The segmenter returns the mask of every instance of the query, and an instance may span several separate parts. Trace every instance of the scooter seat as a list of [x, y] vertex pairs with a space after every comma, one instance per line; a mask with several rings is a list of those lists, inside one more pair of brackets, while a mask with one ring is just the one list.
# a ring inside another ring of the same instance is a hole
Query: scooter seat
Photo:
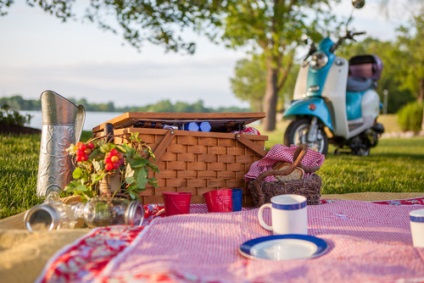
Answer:
[[347, 91], [356, 92], [364, 91], [371, 88], [373, 85], [373, 80], [369, 78], [355, 77], [349, 76], [347, 82]]

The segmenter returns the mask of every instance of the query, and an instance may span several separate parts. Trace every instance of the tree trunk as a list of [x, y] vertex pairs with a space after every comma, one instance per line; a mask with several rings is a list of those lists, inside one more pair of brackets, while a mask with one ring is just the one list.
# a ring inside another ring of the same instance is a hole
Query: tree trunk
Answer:
[[420, 103], [422, 103], [424, 98], [424, 79], [420, 79], [419, 82], [419, 88], [417, 100]]
[[422, 120], [421, 131], [424, 132], [424, 110], [423, 108]]
[[[420, 86], [418, 95], [417, 100], [420, 104], [423, 104], [424, 94], [424, 79], [420, 79]], [[421, 131], [423, 131], [424, 133], [424, 108], [423, 110], [422, 118]]]
[[266, 84], [266, 89], [264, 98], [263, 103], [263, 108], [266, 115], [264, 119], [264, 131], [271, 131], [275, 130], [276, 126], [276, 110], [278, 98], [277, 84], [278, 80], [278, 69], [273, 67], [271, 63], [268, 63], [267, 69]]

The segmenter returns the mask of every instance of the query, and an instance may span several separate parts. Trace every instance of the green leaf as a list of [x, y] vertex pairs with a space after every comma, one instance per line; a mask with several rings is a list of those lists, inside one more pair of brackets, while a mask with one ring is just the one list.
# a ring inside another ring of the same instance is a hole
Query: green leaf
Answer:
[[97, 183], [101, 181], [106, 175], [106, 173], [101, 173], [103, 174], [93, 174], [91, 175], [91, 179], [93, 183]]
[[149, 178], [148, 181], [149, 184], [155, 188], [159, 187], [158, 186], [158, 183], [156, 179], [157, 178]]
[[88, 189], [84, 184], [83, 186], [82, 184], [78, 186], [74, 189], [77, 191], [84, 192], [88, 191]]
[[134, 193], [133, 191], [129, 191], [129, 196], [130, 194], [131, 199], [138, 199], [138, 196], [137, 198], [138, 194]]
[[103, 161], [99, 161], [93, 160], [92, 163], [93, 167], [96, 173], [97, 172], [103, 170], [104, 166], [104, 162]]
[[137, 158], [135, 159], [130, 162], [129, 163], [132, 168], [137, 169], [135, 168], [140, 168], [146, 166], [146, 165], [148, 162], [148, 160], [146, 159], [141, 158]]
[[127, 147], [125, 147], [121, 145], [117, 145], [116, 148], [120, 151], [124, 153], [127, 152]]
[[136, 187], [141, 189], [145, 189], [146, 184], [148, 181], [147, 174], [147, 170], [141, 170], [136, 172], [134, 178], [135, 176], [135, 185]]
[[125, 178], [125, 181], [128, 185], [132, 185], [135, 181], [135, 180], [134, 176], [130, 176]]
[[125, 178], [131, 177], [134, 176], [135, 172], [131, 167], [130, 164], [127, 164], [126, 168], [125, 169]]
[[76, 167], [72, 174], [73, 179], [78, 179], [82, 177], [83, 173], [81, 169], [82, 168], [77, 167], [77, 169]]

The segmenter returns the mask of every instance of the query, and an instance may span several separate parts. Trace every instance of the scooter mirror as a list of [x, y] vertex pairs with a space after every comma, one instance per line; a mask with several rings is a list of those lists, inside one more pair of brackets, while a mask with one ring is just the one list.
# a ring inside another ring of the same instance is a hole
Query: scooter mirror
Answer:
[[302, 34], [301, 39], [301, 40], [305, 45], [308, 44], [309, 40], [309, 38], [306, 34]]
[[352, 0], [352, 4], [354, 8], [358, 9], [362, 9], [360, 8], [364, 7], [365, 3], [365, 0]]

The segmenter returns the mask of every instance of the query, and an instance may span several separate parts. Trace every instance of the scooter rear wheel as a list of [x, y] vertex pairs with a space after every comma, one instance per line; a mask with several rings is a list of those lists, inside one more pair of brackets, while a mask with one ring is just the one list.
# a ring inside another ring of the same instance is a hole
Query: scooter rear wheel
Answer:
[[310, 125], [310, 119], [300, 119], [292, 121], [287, 128], [284, 134], [284, 144], [288, 146], [293, 145], [307, 144], [309, 148], [317, 151], [325, 155], [328, 153], [328, 146], [329, 144], [328, 139], [321, 127], [317, 127], [316, 140], [314, 141], [308, 141], [308, 136]]

